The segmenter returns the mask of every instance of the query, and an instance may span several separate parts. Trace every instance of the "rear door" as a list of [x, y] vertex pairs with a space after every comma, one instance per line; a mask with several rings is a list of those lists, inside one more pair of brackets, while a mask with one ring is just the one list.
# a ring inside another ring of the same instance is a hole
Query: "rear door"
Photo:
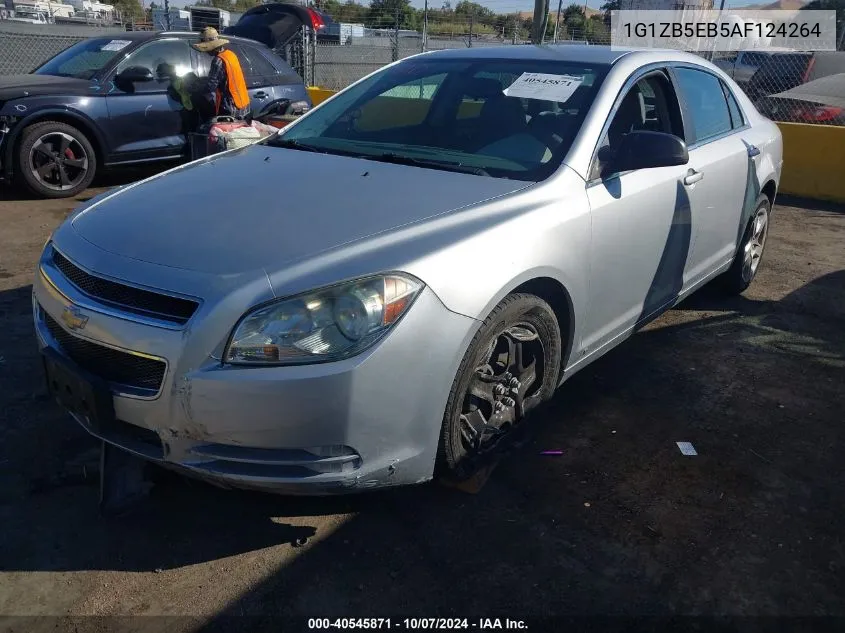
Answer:
[[305, 101], [310, 108], [312, 103], [302, 79], [296, 72], [282, 57], [265, 47], [255, 47], [254, 50], [270, 63], [275, 71], [272, 78], [273, 83], [274, 95], [277, 100], [286, 99], [292, 102]]
[[237, 55], [240, 60], [250, 98], [250, 104], [253, 116], [257, 116], [275, 99], [274, 92], [274, 80], [275, 70], [271, 64], [260, 56], [254, 47], [241, 43], [233, 44], [228, 47]]
[[747, 190], [754, 192], [756, 171], [751, 154], [753, 146], [746, 138], [750, 138], [750, 131], [730, 90], [717, 76], [700, 67], [678, 66], [672, 70], [683, 109], [689, 160], [684, 178], [685, 188], [689, 197], [693, 219], [697, 227], [695, 243], [688, 262], [689, 283], [694, 284], [705, 278], [733, 257], [737, 241], [737, 228], [744, 209]]

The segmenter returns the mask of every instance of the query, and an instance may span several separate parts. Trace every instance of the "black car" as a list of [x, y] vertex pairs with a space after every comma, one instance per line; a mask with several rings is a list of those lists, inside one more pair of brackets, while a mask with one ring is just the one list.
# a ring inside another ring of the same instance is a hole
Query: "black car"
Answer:
[[807, 52], [777, 53], [770, 56], [753, 75], [744, 89], [753, 102], [766, 96], [780, 93], [817, 79], [831, 75], [845, 72], [845, 51]]
[[[199, 36], [195, 33], [165, 32], [128, 32], [116, 36], [87, 39], [67, 49], [30, 74], [0, 77], [0, 174], [7, 180], [15, 179], [39, 196], [56, 198], [72, 196], [89, 186], [98, 169], [127, 164], [181, 160], [189, 155], [188, 133], [193, 130], [198, 118], [195, 109], [186, 110], [172, 80], [207, 76], [212, 57], [189, 46]], [[239, 56], [249, 91], [253, 117], [271, 111], [290, 114], [307, 109], [312, 104], [302, 80], [284, 60], [258, 41], [229, 36], [229, 48]]]
[[845, 73], [839, 73], [811, 81], [782, 92], [761, 98], [755, 105], [763, 115], [775, 121], [793, 122], [845, 126]]

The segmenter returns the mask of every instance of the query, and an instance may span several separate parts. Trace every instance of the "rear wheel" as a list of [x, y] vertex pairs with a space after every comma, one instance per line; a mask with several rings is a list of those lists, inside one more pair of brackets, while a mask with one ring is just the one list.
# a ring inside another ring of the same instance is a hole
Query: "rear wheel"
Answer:
[[438, 475], [460, 480], [467, 479], [491, 457], [502, 442], [524, 423], [526, 416], [541, 403], [551, 397], [557, 385], [561, 359], [561, 344], [559, 327], [555, 315], [546, 302], [534, 295], [514, 294], [508, 296], [494, 309], [472, 341], [455, 378], [445, 411], [438, 457]]
[[16, 173], [21, 183], [35, 195], [48, 198], [59, 198], [72, 197], [87, 188], [93, 179], [96, 171], [96, 157], [93, 147], [84, 134], [77, 129], [64, 123], [53, 121], [47, 121], [30, 126], [24, 130], [18, 149], [17, 156]]
[[740, 294], [748, 288], [756, 276], [762, 259], [769, 230], [771, 205], [768, 198], [761, 194], [756, 203], [755, 210], [747, 225], [741, 242], [730, 269], [721, 277], [722, 285], [726, 292], [733, 294]]

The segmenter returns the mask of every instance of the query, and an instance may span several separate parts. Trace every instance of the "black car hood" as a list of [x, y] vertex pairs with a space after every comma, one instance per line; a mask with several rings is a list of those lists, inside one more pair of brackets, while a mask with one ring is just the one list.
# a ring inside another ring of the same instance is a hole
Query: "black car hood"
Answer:
[[57, 94], [88, 95], [92, 94], [92, 82], [88, 80], [48, 75], [27, 74], [23, 75], [0, 76], [0, 102], [29, 96], [33, 96]]

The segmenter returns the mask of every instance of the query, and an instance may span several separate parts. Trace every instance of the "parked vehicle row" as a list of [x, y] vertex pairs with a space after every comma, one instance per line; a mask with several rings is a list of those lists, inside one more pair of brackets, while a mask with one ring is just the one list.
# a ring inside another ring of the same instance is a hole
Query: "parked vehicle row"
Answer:
[[[196, 33], [162, 32], [128, 32], [118, 36], [87, 39], [63, 51], [30, 74], [3, 77], [0, 83], [0, 172], [8, 181], [13, 178], [36, 194], [45, 197], [70, 197], [88, 187], [98, 170], [126, 164], [183, 160], [190, 155], [187, 135], [197, 124], [196, 113], [186, 109], [172, 85], [173, 77], [207, 76], [211, 59], [189, 46], [198, 38]], [[280, 57], [255, 40], [232, 37], [229, 48], [238, 56], [245, 75], [254, 117], [275, 109], [283, 113], [310, 108], [310, 99], [301, 77]]]
[[843, 125], [845, 94], [845, 52], [823, 52], [744, 51], [715, 60], [715, 64], [736, 80], [763, 114], [776, 121], [837, 125]]

